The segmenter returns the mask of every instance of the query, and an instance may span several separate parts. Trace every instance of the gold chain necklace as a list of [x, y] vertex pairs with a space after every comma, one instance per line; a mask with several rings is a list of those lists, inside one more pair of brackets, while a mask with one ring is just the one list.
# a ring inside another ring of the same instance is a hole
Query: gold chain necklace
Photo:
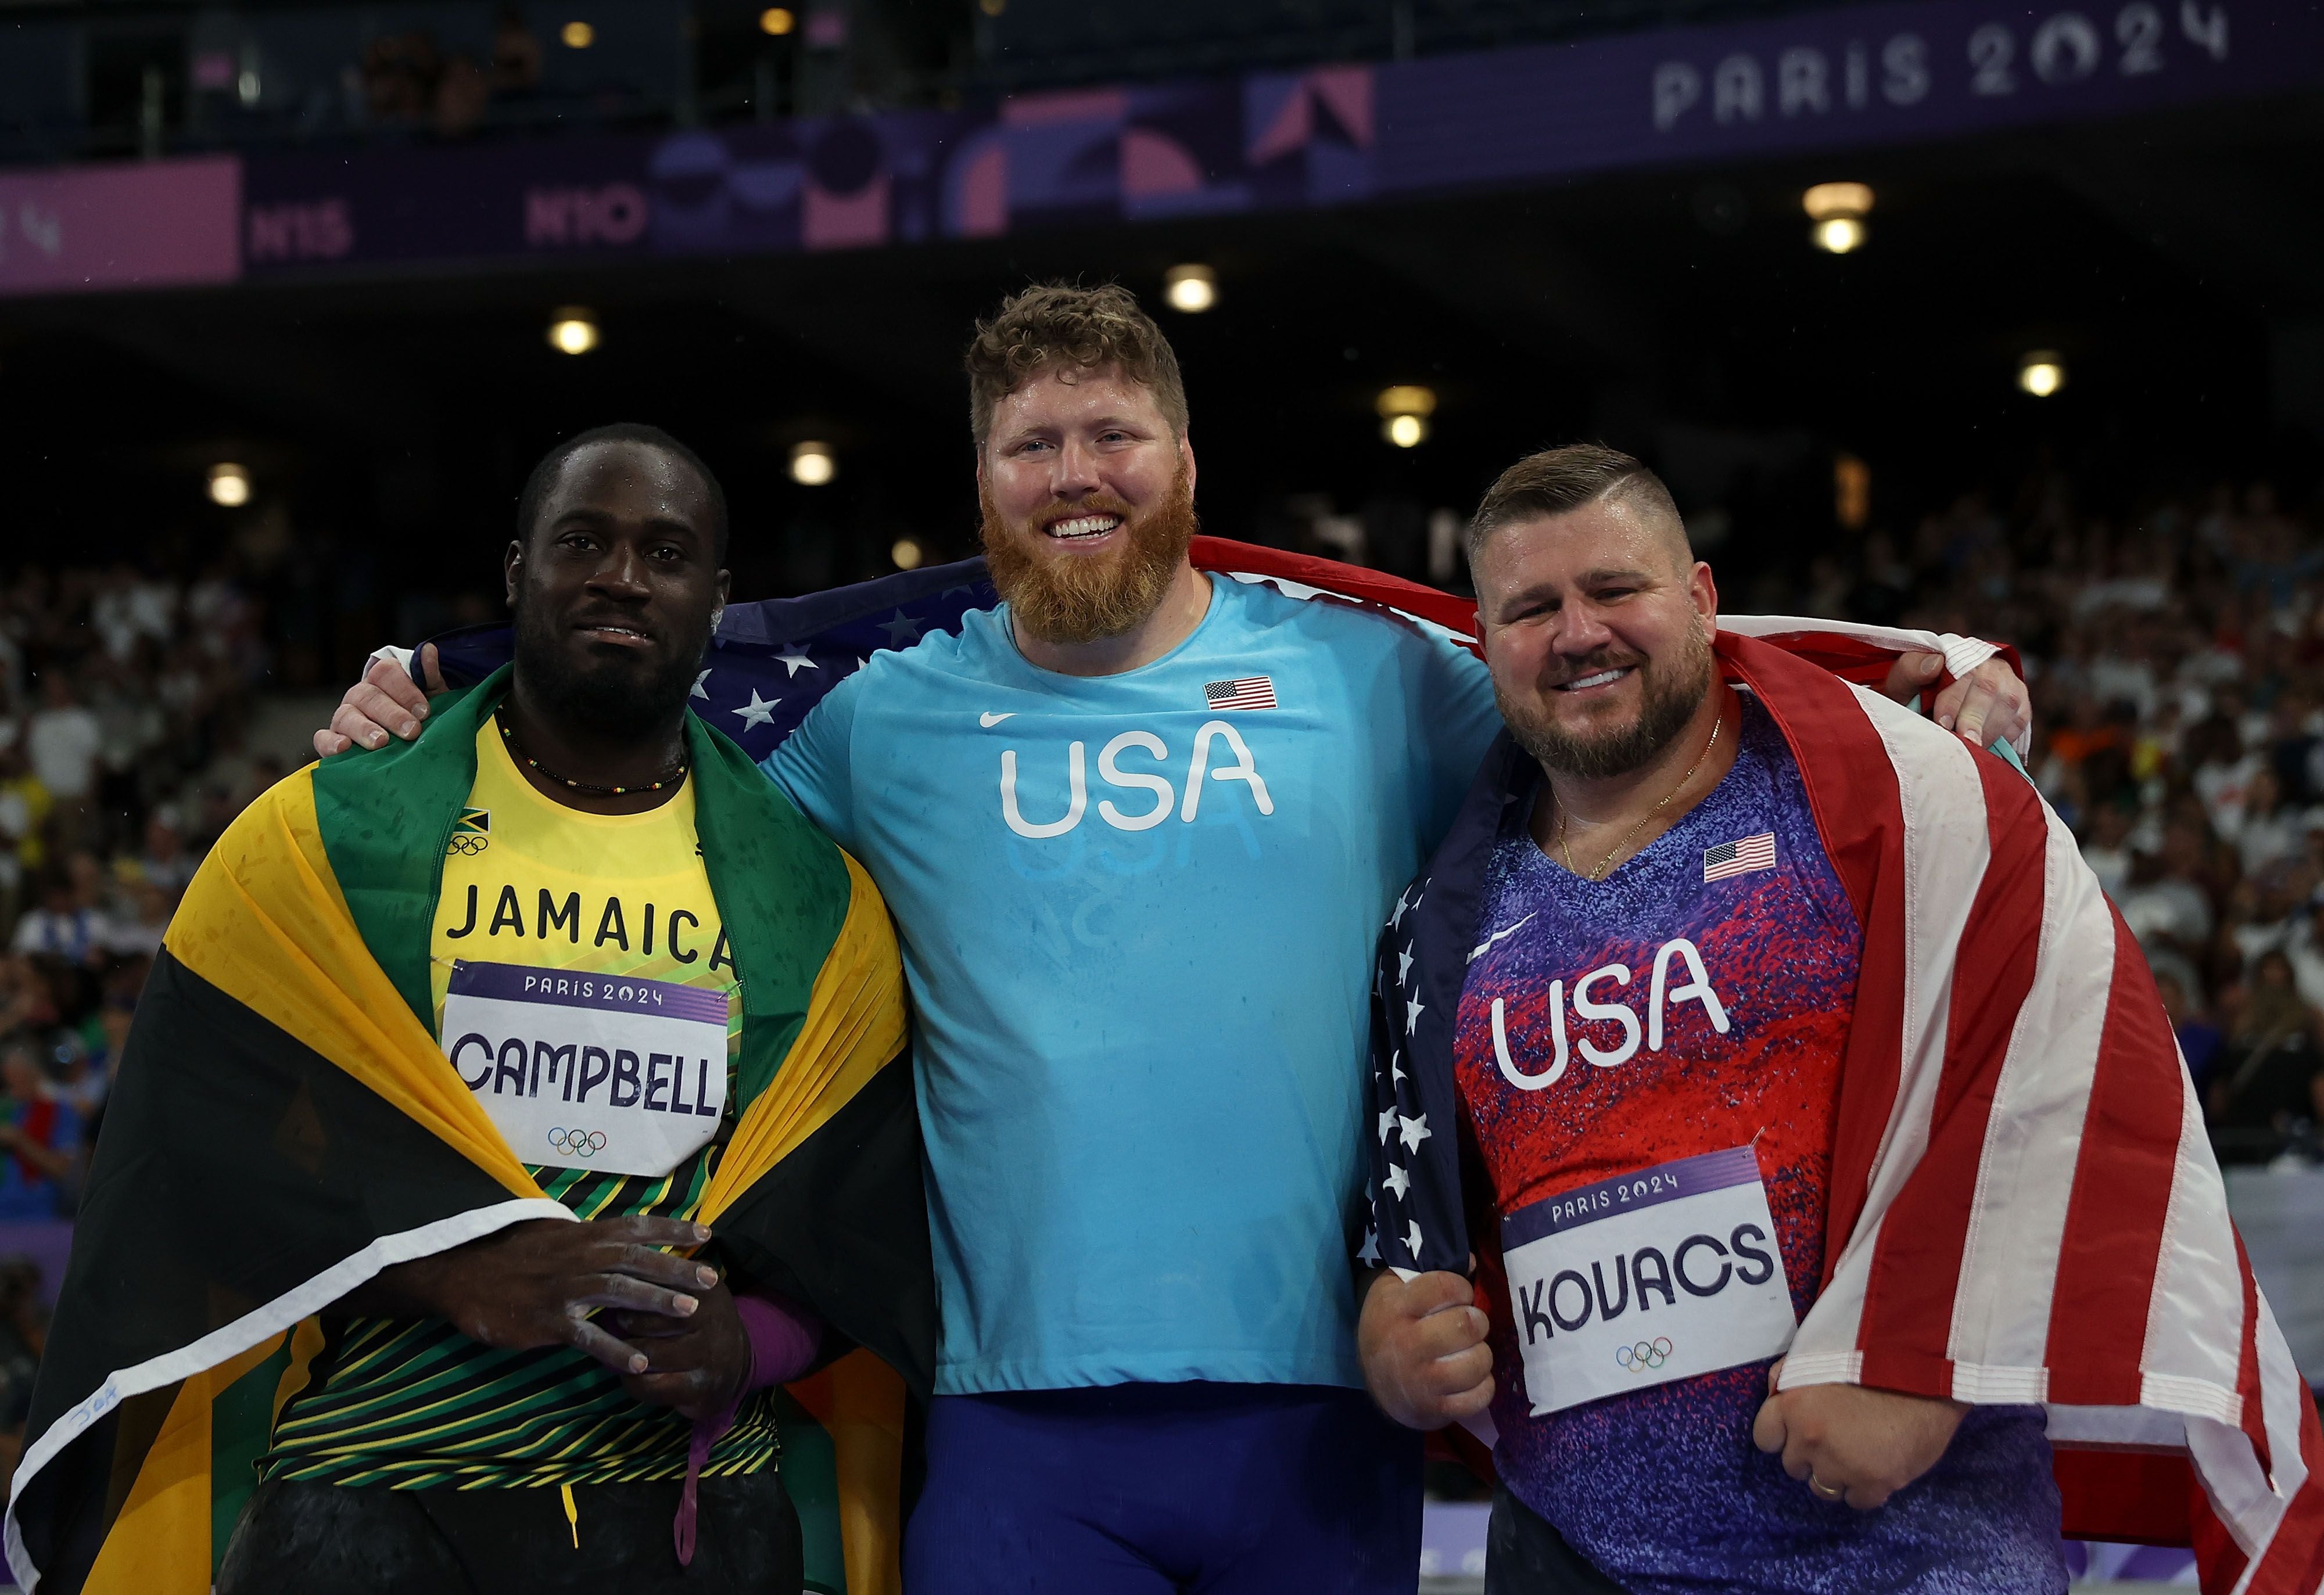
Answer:
[[1635, 823], [1612, 850], [1609, 851], [1593, 871], [1586, 874], [1575, 866], [1566, 838], [1568, 810], [1559, 806], [1556, 842], [1569, 871], [1594, 882], [1601, 882], [1615, 859], [1645, 825], [1686, 788], [1717, 744], [1723, 727], [1723, 712], [1703, 751], [1675, 787]]

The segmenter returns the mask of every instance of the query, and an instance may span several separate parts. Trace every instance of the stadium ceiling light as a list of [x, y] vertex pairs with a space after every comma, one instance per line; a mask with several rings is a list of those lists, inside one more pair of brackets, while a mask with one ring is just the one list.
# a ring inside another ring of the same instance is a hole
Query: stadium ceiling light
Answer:
[[1812, 222], [1811, 236], [1816, 246], [1832, 254], [1844, 254], [1861, 247], [1869, 236], [1863, 219], [1874, 207], [1874, 193], [1868, 184], [1843, 181], [1817, 184], [1805, 190], [1802, 206]]
[[549, 344], [559, 351], [571, 355], [584, 355], [596, 349], [600, 341], [599, 328], [594, 312], [580, 307], [566, 307], [554, 311], [547, 335]]
[[835, 455], [830, 444], [816, 439], [795, 444], [790, 451], [789, 474], [794, 482], [806, 486], [820, 486], [829, 484], [836, 475]]
[[560, 39], [567, 47], [576, 50], [588, 49], [595, 41], [595, 30], [591, 23], [578, 19], [566, 23], [560, 31]]
[[1818, 247], [1835, 254], [1845, 254], [1860, 247], [1867, 240], [1867, 230], [1862, 221], [1853, 217], [1832, 217], [1816, 224], [1812, 230], [1812, 238]]
[[1376, 412], [1382, 418], [1382, 436], [1392, 444], [1402, 448], [1415, 447], [1429, 436], [1428, 419], [1436, 408], [1437, 399], [1434, 392], [1425, 386], [1400, 384], [1383, 389], [1375, 401]]
[[899, 569], [907, 571], [918, 568], [925, 560], [925, 550], [916, 539], [908, 537], [898, 539], [892, 546], [890, 552], [892, 561]]
[[1803, 208], [1812, 219], [1821, 220], [1836, 216], [1864, 217], [1874, 207], [1875, 196], [1869, 186], [1862, 183], [1843, 181], [1817, 184], [1807, 189], [1803, 198]]
[[1849, 530], [1862, 530], [1869, 521], [1871, 475], [1869, 466], [1861, 457], [1842, 452], [1834, 458], [1835, 519], [1841, 527]]
[[208, 475], [208, 493], [213, 502], [222, 507], [235, 508], [246, 504], [251, 497], [252, 484], [247, 468], [239, 463], [225, 462], [212, 466]]
[[1183, 313], [1194, 314], [1205, 311], [1216, 305], [1218, 296], [1216, 272], [1207, 265], [1190, 263], [1173, 267], [1166, 273], [1164, 281], [1164, 298], [1172, 308]]
[[2037, 350], [2027, 353], [2020, 361], [2017, 375], [2017, 384], [2024, 392], [2038, 398], [2046, 398], [2059, 392], [2066, 383], [2066, 370], [2062, 356], [2055, 350]]
[[772, 36], [786, 36], [794, 31], [797, 22], [796, 14], [788, 8], [779, 6], [763, 10], [759, 18], [759, 24], [762, 32]]

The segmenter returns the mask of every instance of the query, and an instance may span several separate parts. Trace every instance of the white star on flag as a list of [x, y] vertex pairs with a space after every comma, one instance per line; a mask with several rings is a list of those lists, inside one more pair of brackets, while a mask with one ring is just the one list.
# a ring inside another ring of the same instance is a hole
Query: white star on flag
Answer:
[[889, 622], [881, 622], [880, 628], [889, 635], [891, 644], [898, 647], [908, 646], [918, 641], [926, 623], [908, 617], [899, 607]]
[[707, 677], [711, 672], [711, 668], [705, 668], [697, 676], [690, 692], [690, 697], [698, 697], [708, 701], [709, 696], [705, 686]]
[[1394, 1083], [1400, 1084], [1406, 1077], [1400, 1067], [1400, 1051], [1392, 1053], [1391, 1066], [1391, 1074]]
[[1382, 1260], [1378, 1246], [1378, 1232], [1376, 1229], [1367, 1229], [1362, 1247], [1358, 1255], [1358, 1261], [1377, 1267]]
[[1427, 1127], [1426, 1115], [1424, 1113], [1416, 1118], [1397, 1117], [1398, 1130], [1406, 1149], [1416, 1152], [1421, 1141], [1430, 1138], [1432, 1133]]
[[1400, 1201], [1404, 1200], [1410, 1185], [1410, 1176], [1399, 1166], [1392, 1164], [1388, 1176], [1383, 1183]]
[[1415, 1000], [1408, 999], [1406, 1003], [1407, 1010], [1407, 1035], [1412, 1034], [1416, 1024], [1417, 1019], [1426, 1006]]
[[1399, 984], [1408, 980], [1411, 968], [1415, 961], [1412, 950], [1412, 944], [1408, 944], [1398, 953], [1399, 965]]
[[751, 702], [743, 707], [729, 711], [742, 719], [744, 730], [771, 722], [773, 709], [781, 700], [762, 700], [754, 687], [751, 693]]
[[1422, 1249], [1422, 1235], [1416, 1220], [1409, 1222], [1406, 1241], [1407, 1251], [1416, 1264], [1418, 1262]]
[[821, 669], [821, 666], [808, 657], [804, 650], [795, 644], [779, 652], [776, 659], [787, 667], [787, 679], [796, 676], [800, 668]]
[[1400, 927], [1400, 921], [1408, 908], [1406, 899], [1409, 895], [1409, 888], [1400, 893], [1389, 921], [1390, 927]]
[[1390, 1134], [1395, 1128], [1397, 1115], [1393, 1108], [1382, 1110], [1379, 1129], [1379, 1139], [1385, 1145]]

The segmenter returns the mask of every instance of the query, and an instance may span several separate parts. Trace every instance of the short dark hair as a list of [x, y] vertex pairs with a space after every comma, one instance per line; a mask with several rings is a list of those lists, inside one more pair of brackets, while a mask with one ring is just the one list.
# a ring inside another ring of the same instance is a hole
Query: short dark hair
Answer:
[[543, 499], [566, 463], [580, 450], [601, 442], [638, 443], [670, 455], [692, 470], [704, 484], [712, 514], [715, 557], [723, 567], [729, 543], [728, 507], [722, 485], [706, 463], [690, 447], [663, 429], [641, 423], [620, 422], [595, 428], [560, 442], [541, 457], [530, 472], [521, 492], [517, 512], [517, 537], [520, 543], [528, 542], [536, 527]]
[[1176, 437], [1185, 437], [1189, 414], [1179, 365], [1166, 335], [1127, 289], [1110, 283], [1089, 288], [1055, 282], [1031, 286], [1006, 300], [993, 317], [979, 324], [964, 359], [971, 387], [973, 438], [980, 450], [987, 439], [994, 410], [1001, 400], [1045, 370], [1065, 366], [1091, 372], [1112, 365], [1148, 390]]
[[1519, 521], [1554, 516], [1603, 499], [1632, 500], [1650, 516], [1665, 516], [1684, 545], [1685, 529], [1671, 494], [1659, 477], [1634, 456], [1600, 444], [1573, 444], [1536, 452], [1510, 466], [1487, 491], [1470, 523], [1467, 539], [1468, 557], [1473, 561], [1493, 532]]

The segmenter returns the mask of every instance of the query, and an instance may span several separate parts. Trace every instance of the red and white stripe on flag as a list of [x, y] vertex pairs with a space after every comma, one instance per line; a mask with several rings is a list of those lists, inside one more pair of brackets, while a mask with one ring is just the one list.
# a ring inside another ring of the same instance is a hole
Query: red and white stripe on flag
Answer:
[[1213, 710], [1247, 710], [1275, 709], [1277, 705], [1270, 677], [1262, 676], [1207, 683], [1204, 689], [1207, 706]]
[[1703, 881], [1709, 883], [1747, 873], [1773, 868], [1775, 862], [1775, 844], [1772, 831], [1730, 842], [1705, 850], [1703, 856]]
[[[2107, 1504], [2078, 1485], [2080, 1458], [2100, 1466], [2129, 1455], [2184, 1459], [2201, 1489], [2179, 1494], [2216, 1527], [2192, 1524], [2205, 1591], [2254, 1595], [2315, 1591], [2324, 1572], [2324, 1440], [2309, 1392], [2244, 1258], [2195, 1098], [2142, 953], [2080, 856], [2073, 837], [2023, 778], [1886, 700], [1756, 641], [1721, 635], [1716, 645], [1735, 677], [1753, 686], [1792, 743], [1826, 850], [1865, 929], [1857, 1002], [1843, 1068], [1823, 1291], [1801, 1324], [1783, 1371], [1783, 1388], [1843, 1382], [1974, 1403], [2044, 1403], [2070, 1505]], [[2157, 1475], [2148, 1525], [2127, 1538], [2168, 1535], [2169, 1476]], [[2113, 1538], [2097, 1523], [2068, 1522], [2067, 1533]]]

